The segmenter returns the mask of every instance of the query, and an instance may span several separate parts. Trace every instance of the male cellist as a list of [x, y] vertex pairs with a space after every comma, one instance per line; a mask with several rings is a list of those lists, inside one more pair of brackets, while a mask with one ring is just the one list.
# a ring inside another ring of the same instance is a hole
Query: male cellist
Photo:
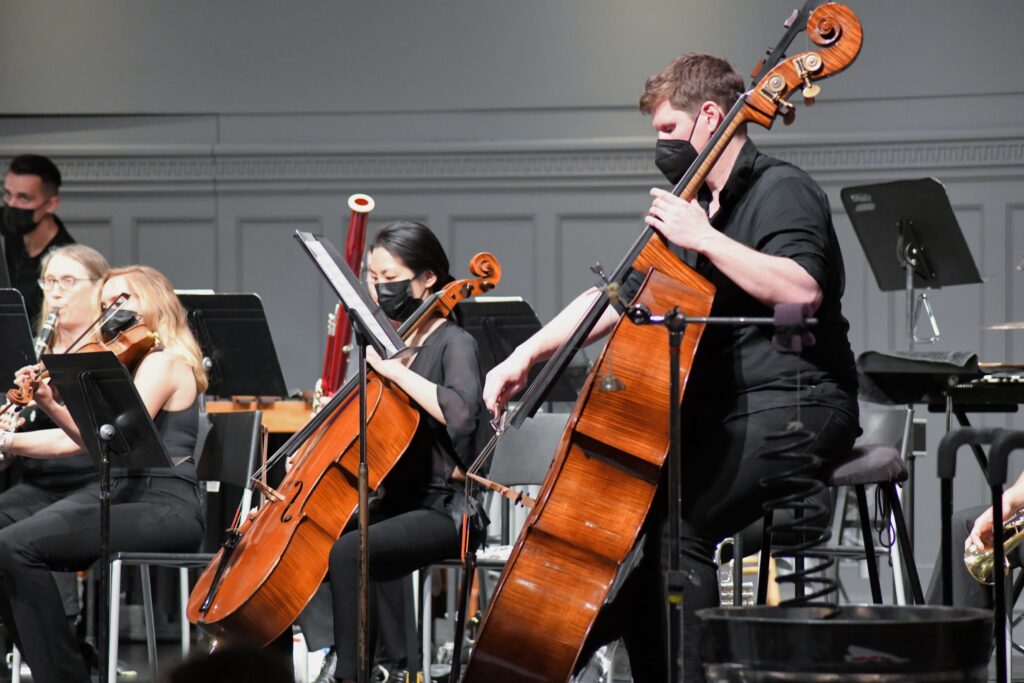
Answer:
[[[653, 199], [645, 221], [667, 239], [676, 254], [717, 287], [712, 315], [770, 316], [775, 303], [810, 304], [818, 321], [815, 345], [801, 355], [783, 354], [772, 348], [772, 329], [752, 326], [706, 328], [690, 375], [683, 404], [683, 501], [680, 540], [684, 575], [684, 673], [687, 683], [705, 680], [697, 649], [699, 640], [695, 610], [718, 605], [718, 586], [713, 554], [717, 542], [743, 529], [762, 515], [761, 504], [780, 493], [760, 486], [759, 480], [779, 467], [762, 459], [766, 435], [783, 431], [798, 418], [808, 436], [792, 432], [772, 446], [812, 452], [828, 462], [849, 452], [858, 429], [855, 367], [840, 302], [844, 287], [844, 268], [825, 193], [804, 171], [761, 153], [741, 129], [732, 137], [695, 200], [689, 203], [658, 187], [649, 191]], [[720, 126], [744, 88], [742, 79], [724, 59], [688, 52], [648, 79], [638, 105], [657, 131], [656, 165], [675, 184]], [[644, 557], [611, 603], [603, 608], [580, 659], [583, 664], [593, 649], [622, 635], [628, 647], [634, 681], [661, 683], [669, 678], [665, 637], [650, 637], [667, 629], [659, 543], [663, 506], [656, 501], [648, 526]], [[488, 374], [483, 395], [487, 406], [497, 415], [507, 400], [525, 385], [530, 366], [551, 356], [599, 294], [588, 289]], [[587, 341], [604, 337], [618, 320], [618, 313], [609, 307]], [[626, 301], [636, 292], [644, 274], [634, 272], [623, 286]]]

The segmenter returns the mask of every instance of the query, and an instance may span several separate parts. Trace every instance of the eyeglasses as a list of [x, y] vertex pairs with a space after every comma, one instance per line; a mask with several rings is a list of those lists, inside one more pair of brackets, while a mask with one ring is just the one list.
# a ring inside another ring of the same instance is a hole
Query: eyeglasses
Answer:
[[95, 282], [96, 278], [77, 278], [70, 276], [64, 276], [59, 278], [49, 277], [44, 278], [37, 281], [40, 287], [45, 291], [51, 291], [57, 284], [62, 291], [67, 291], [73, 288], [78, 282], [83, 281]]

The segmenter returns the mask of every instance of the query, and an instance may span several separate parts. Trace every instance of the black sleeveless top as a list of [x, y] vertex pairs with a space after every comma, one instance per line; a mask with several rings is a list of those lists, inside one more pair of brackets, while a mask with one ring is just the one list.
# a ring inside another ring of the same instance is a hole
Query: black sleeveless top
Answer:
[[178, 411], [160, 410], [153, 420], [167, 454], [175, 465], [170, 467], [130, 469], [126, 468], [111, 468], [111, 476], [130, 477], [172, 477], [184, 479], [193, 483], [197, 482], [195, 463], [193, 457], [198, 435], [200, 397], [198, 391], [196, 397], [188, 408]]

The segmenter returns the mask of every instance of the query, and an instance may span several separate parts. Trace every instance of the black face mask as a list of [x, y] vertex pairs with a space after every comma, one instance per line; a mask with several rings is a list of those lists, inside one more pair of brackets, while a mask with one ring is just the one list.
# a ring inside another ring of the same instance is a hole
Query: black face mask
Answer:
[[40, 224], [33, 220], [33, 214], [38, 209], [29, 209], [15, 208], [5, 205], [3, 207], [3, 229], [5, 233], [13, 237], [21, 237], [32, 232]]
[[693, 126], [686, 140], [658, 140], [656, 144], [655, 159], [655, 164], [667, 179], [674, 185], [678, 183], [696, 159], [699, 153], [691, 143], [692, 136], [695, 129], [696, 121], [695, 117]]
[[390, 319], [403, 322], [409, 318], [422, 302], [412, 296], [411, 279], [397, 281], [376, 283], [375, 285], [379, 306]]

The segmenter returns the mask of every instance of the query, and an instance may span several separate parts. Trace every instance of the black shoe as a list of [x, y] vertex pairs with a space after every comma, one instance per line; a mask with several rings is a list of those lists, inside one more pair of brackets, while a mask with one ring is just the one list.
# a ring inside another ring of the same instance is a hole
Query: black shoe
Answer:
[[314, 681], [314, 683], [334, 683], [335, 679], [334, 675], [337, 663], [337, 656], [335, 648], [331, 646], [324, 658], [320, 673]]

